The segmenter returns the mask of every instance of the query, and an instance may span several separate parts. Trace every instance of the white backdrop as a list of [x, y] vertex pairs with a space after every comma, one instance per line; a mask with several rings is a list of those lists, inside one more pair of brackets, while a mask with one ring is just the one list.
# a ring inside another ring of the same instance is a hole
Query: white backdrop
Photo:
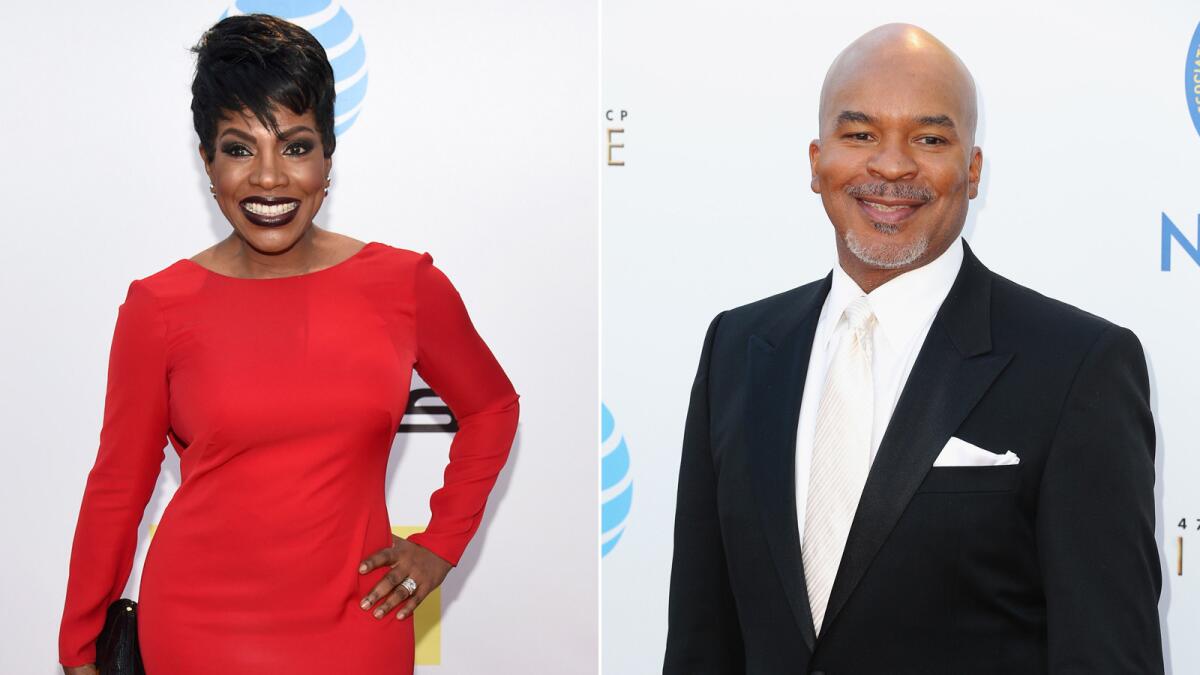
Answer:
[[[1134, 329], [1147, 351], [1158, 432], [1158, 521], [1164, 581], [1161, 605], [1164, 641], [1173, 673], [1200, 673], [1200, 556], [1200, 497], [1196, 431], [1200, 266], [1174, 241], [1171, 272], [1159, 269], [1164, 213], [1195, 247], [1200, 198], [1200, 135], [1192, 125], [1186, 94], [1193, 85], [1189, 64], [1200, 8], [1193, 0], [1150, 3], [1043, 2], [967, 3], [952, 1], [802, 3], [785, 0], [685, 3], [657, 0], [604, 0], [602, 7], [602, 110], [627, 110], [624, 123], [600, 122], [625, 129], [614, 155], [626, 164], [602, 169], [602, 389], [616, 427], [606, 450], [622, 435], [630, 454], [629, 469], [603, 477], [613, 499], [632, 484], [632, 504], [627, 517], [614, 508], [608, 530], [622, 534], [602, 562], [603, 672], [618, 675], [660, 671], [665, 637], [673, 510], [684, 415], [706, 325], [717, 312], [823, 277], [835, 263], [832, 230], [818, 196], [810, 192], [807, 144], [816, 134], [818, 92], [827, 67], [841, 48], [870, 28], [893, 21], [916, 22], [958, 52], [976, 77], [982, 105], [979, 142], [985, 158], [981, 195], [971, 205], [965, 234], [982, 262], [1001, 275]], [[1190, 561], [1176, 574], [1178, 536], [1187, 539]]]
[[[592, 115], [598, 106], [597, 60], [598, 18], [595, 2], [468, 0], [432, 3], [342, 0], [365, 45], [369, 85], [358, 116], [338, 140], [330, 196], [316, 222], [350, 236], [431, 253], [464, 297], [475, 324], [523, 396], [517, 444], [491, 498], [480, 532], [442, 588], [440, 636], [418, 648], [418, 673], [595, 673], [598, 648], [596, 486], [598, 166]], [[228, 0], [164, 4], [142, 0], [117, 3], [6, 3], [0, 28], [1, 124], [5, 138], [0, 166], [6, 246], [0, 247], [3, 329], [3, 448], [0, 484], [3, 535], [0, 673], [57, 673], [57, 641], [71, 540], [86, 477], [98, 447], [108, 349], [116, 314], [129, 283], [208, 247], [231, 231], [209, 197], [190, 117], [191, 45], [228, 8]], [[425, 525], [428, 495], [440, 482], [450, 438], [440, 433], [399, 436], [388, 480], [392, 525]], [[156, 523], [179, 480], [178, 462], [170, 448], [159, 486], [144, 517], [138, 556], [126, 595], [135, 597], [150, 524]]]

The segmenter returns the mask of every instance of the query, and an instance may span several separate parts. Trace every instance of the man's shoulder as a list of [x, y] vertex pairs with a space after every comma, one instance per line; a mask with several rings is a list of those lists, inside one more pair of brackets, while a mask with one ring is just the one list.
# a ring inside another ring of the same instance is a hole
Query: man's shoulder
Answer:
[[783, 323], [794, 322], [808, 312], [819, 311], [824, 298], [828, 291], [829, 277], [827, 276], [812, 282], [725, 310], [720, 315], [720, 333], [724, 336], [735, 334], [742, 338], [751, 334], [770, 334]]
[[1007, 335], [1022, 342], [1060, 348], [1072, 345], [1083, 348], [1090, 347], [1102, 334], [1114, 330], [1126, 332], [1125, 328], [1110, 320], [1062, 300], [1054, 298], [992, 272], [992, 323], [994, 332]]

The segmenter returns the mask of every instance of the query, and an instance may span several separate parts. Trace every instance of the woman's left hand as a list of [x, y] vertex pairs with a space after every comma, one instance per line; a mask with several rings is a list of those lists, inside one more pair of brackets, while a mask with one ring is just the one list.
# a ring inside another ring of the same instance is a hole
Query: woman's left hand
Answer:
[[[358, 572], [363, 575], [373, 569], [387, 565], [392, 568], [360, 603], [361, 608], [369, 611], [380, 599], [385, 601], [373, 610], [374, 618], [381, 619], [396, 607], [401, 606], [396, 618], [403, 619], [412, 614], [416, 607], [435, 589], [441, 584], [453, 566], [427, 549], [393, 534], [393, 546], [378, 551], [362, 562]], [[407, 576], [416, 582], [416, 591], [410, 594], [408, 589], [401, 585]]]

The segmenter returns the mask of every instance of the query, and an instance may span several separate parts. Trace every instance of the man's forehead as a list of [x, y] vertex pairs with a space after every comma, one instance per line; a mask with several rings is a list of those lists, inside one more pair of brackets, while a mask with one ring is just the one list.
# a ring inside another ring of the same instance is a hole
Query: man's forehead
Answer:
[[907, 55], [895, 58], [863, 59], [830, 72], [822, 88], [823, 97], [832, 98], [851, 96], [865, 96], [888, 97], [897, 99], [926, 98], [938, 100], [956, 100], [968, 92], [970, 85], [960, 70], [944, 60]]
[[972, 136], [975, 119], [975, 92], [972, 78], [959, 58], [941, 43], [923, 31], [885, 27], [884, 31], [873, 31], [849, 46], [833, 61], [822, 87], [820, 105], [820, 124], [823, 129], [847, 120], [843, 112], [856, 111], [878, 120], [947, 118], [958, 128], [968, 129]]
[[844, 87], [830, 92], [822, 103], [822, 126], [852, 123], [891, 124], [899, 123], [964, 128], [971, 125], [969, 103], [951, 86], [907, 86], [893, 82], [886, 82], [877, 86]]

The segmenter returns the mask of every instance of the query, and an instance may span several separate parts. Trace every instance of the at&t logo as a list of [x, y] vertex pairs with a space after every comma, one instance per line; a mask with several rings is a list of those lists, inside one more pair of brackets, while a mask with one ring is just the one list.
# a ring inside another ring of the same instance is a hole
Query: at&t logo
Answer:
[[335, 134], [340, 135], [352, 125], [362, 109], [368, 83], [365, 44], [352, 19], [338, 0], [236, 0], [223, 16], [256, 13], [270, 14], [297, 24], [312, 33], [324, 48], [334, 72], [336, 97], [334, 116]]
[[607, 555], [616, 546], [624, 531], [631, 508], [633, 490], [629, 451], [622, 434], [616, 426], [613, 416], [607, 407], [602, 404], [601, 415], [601, 478], [602, 490], [601, 525], [602, 529], [601, 548], [602, 557]]

